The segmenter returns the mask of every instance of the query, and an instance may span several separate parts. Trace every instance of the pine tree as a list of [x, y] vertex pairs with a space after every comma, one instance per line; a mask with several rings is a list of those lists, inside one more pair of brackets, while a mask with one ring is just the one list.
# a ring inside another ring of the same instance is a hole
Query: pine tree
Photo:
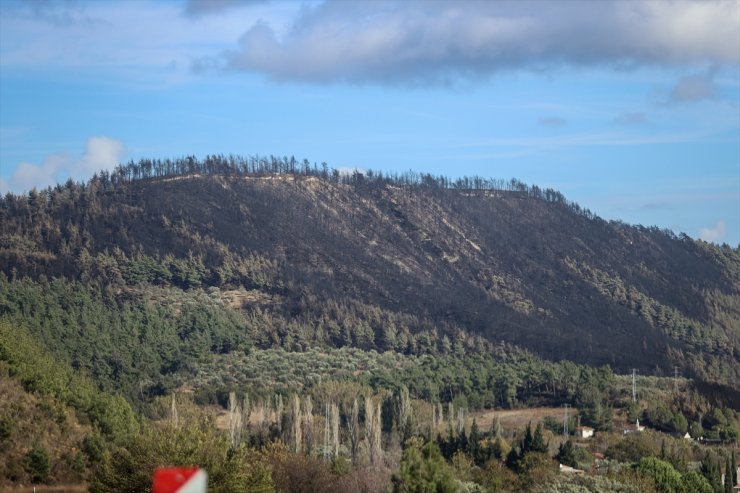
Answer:
[[549, 448], [548, 444], [544, 441], [542, 424], [538, 423], [536, 427], [534, 435], [532, 439], [532, 443], [530, 451], [543, 453], [547, 453]]
[[49, 456], [45, 448], [40, 443], [36, 442], [28, 453], [24, 457], [23, 462], [24, 468], [29, 474], [33, 483], [41, 483], [48, 480], [50, 471], [50, 461]]
[[509, 469], [513, 470], [517, 469], [520, 457], [517, 452], [515, 447], [512, 447], [508, 454], [506, 458], [506, 465]]
[[577, 467], [577, 462], [575, 454], [575, 449], [572, 442], [569, 440], [559, 446], [558, 454], [556, 455], [556, 459], [562, 464], [567, 465], [571, 467]]
[[533, 440], [532, 432], [531, 427], [531, 421], [527, 426], [525, 430], [525, 434], [520, 443], [520, 456], [524, 457], [524, 455], [532, 450]]
[[480, 444], [480, 438], [477, 423], [474, 418], [471, 427], [470, 436], [468, 440], [468, 447], [467, 451], [476, 463], [481, 466], [484, 461], [482, 452]]

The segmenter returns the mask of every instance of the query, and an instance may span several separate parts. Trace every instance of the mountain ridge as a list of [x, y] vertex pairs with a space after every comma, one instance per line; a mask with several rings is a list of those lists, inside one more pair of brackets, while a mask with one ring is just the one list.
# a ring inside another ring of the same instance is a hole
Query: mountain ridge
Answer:
[[[189, 274], [198, 284], [217, 288], [242, 287], [281, 297], [269, 310], [288, 320], [314, 326], [331, 317], [330, 301], [350, 306], [359, 324], [369, 325], [364, 342], [353, 340], [348, 345], [409, 353], [432, 352], [444, 335], [451, 341], [463, 334], [515, 344], [550, 359], [669, 373], [674, 365], [705, 380], [729, 383], [739, 381], [737, 352], [740, 344], [740, 251], [657, 230], [600, 219], [555, 191], [529, 187], [517, 181], [488, 181], [479, 178], [452, 180], [420, 174], [389, 177], [373, 172], [344, 175], [284, 159], [240, 168], [224, 157], [199, 162], [187, 158], [173, 163], [171, 174], [144, 177], [147, 164], [128, 164], [107, 177], [96, 176], [86, 184], [72, 184], [2, 199], [3, 234], [0, 238], [0, 256], [6, 276], [61, 276], [112, 282], [104, 265], [117, 266], [125, 283], [145, 282], [190, 288]], [[381, 321], [367, 322], [374, 309], [418, 319], [408, 324], [410, 334], [432, 333], [433, 344], [394, 342]], [[126, 267], [135, 264], [142, 272], [139, 280]], [[249, 303], [243, 309], [247, 315], [255, 308]], [[316, 336], [306, 344], [323, 344]], [[328, 336], [328, 345], [343, 344]]]

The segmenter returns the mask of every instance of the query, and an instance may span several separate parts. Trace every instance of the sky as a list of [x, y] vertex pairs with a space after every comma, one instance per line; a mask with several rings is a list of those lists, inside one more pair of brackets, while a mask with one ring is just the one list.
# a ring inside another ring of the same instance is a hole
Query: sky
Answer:
[[654, 1], [620, 0], [424, 1], [338, 0], [302, 2], [254, 0], [110, 1], [0, 0], [0, 192], [19, 193], [72, 179], [85, 180], [95, 172], [129, 160], [222, 154], [293, 156], [337, 168], [399, 172], [411, 170], [455, 177], [470, 175], [518, 180], [555, 189], [604, 218], [664, 228], [708, 241], [740, 246], [740, 0]]

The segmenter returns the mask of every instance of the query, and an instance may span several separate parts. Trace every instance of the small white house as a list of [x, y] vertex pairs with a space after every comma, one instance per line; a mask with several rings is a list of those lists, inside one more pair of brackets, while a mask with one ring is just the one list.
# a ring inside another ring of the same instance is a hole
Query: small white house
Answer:
[[567, 466], [568, 465], [559, 464], [559, 471], [562, 473], [580, 475], [584, 475], [586, 471]]
[[594, 429], [590, 427], [586, 426], [578, 426], [575, 431], [575, 435], [580, 438], [590, 438], [594, 436]]

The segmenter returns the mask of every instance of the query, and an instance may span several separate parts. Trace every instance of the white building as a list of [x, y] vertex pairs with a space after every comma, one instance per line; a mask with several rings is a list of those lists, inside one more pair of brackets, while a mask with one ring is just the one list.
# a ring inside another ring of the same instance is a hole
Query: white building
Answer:
[[594, 429], [590, 427], [586, 426], [578, 426], [575, 431], [575, 435], [580, 438], [590, 438], [594, 436]]

